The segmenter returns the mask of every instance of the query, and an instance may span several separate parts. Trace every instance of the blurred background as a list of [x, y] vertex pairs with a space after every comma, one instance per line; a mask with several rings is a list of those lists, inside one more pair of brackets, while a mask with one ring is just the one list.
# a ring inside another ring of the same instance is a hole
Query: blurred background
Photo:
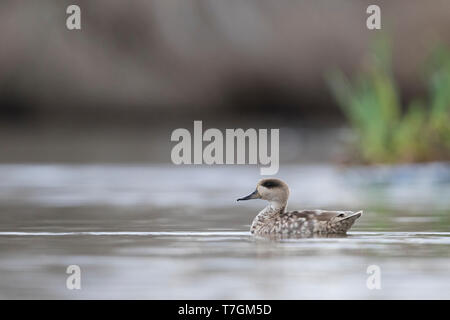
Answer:
[[[0, 103], [2, 162], [52, 161], [95, 161], [108, 162], [135, 161], [168, 162], [171, 146], [168, 142], [170, 132], [177, 127], [190, 127], [195, 119], [204, 120], [204, 127], [288, 127], [282, 134], [282, 140], [293, 145], [281, 161], [317, 161], [341, 159], [333, 147], [342, 137], [348, 138], [345, 131], [337, 135], [328, 130], [348, 125], [346, 118], [326, 79], [331, 70], [338, 69], [351, 77], [364, 72], [372, 63], [371, 56], [376, 38], [383, 34], [391, 43], [389, 50], [392, 60], [389, 71], [392, 75], [400, 108], [405, 109], [414, 98], [430, 101], [429, 80], [426, 63], [438, 46], [447, 45], [450, 41], [449, 2], [444, 0], [433, 0], [433, 5], [417, 1], [376, 1], [382, 8], [382, 30], [367, 30], [366, 25], [368, 1], [144, 1], [78, 1], [82, 14], [82, 31], [68, 31], [65, 26], [69, 1], [6, 1], [1, 2], [0, 31], [2, 46], [0, 53]], [[317, 151], [309, 133], [328, 146]], [[307, 127], [318, 130], [299, 133]]]
[[[244, 298], [248, 299], [361, 298], [449, 298], [450, 190], [450, 1], [401, 0], [389, 1], [335, 0], [276, 1], [262, 0], [221, 1], [133, 0], [57, 1], [2, 0], [0, 4], [0, 246], [0, 298]], [[355, 210], [364, 209], [365, 214], [355, 225], [349, 237], [340, 239], [310, 239], [298, 242], [256, 243], [248, 235], [249, 224], [264, 204], [258, 201], [237, 206], [234, 200], [251, 192], [260, 176], [257, 166], [176, 166], [171, 163], [171, 132], [179, 127], [192, 130], [194, 120], [203, 120], [203, 128], [280, 128], [280, 170], [277, 176], [288, 181], [292, 192], [290, 209], [313, 208]], [[67, 265], [80, 264], [84, 274], [83, 289], [76, 292], [65, 289]], [[370, 291], [365, 287], [367, 265], [381, 265], [384, 291]], [[66, 8], [72, 3], [81, 6], [81, 30], [66, 30]], [[367, 8], [371, 3], [381, 6], [381, 30], [366, 29]]]

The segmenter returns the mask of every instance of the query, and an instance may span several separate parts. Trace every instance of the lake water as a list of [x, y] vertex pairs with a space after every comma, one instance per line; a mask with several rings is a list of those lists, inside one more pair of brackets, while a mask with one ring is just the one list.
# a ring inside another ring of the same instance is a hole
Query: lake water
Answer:
[[[91, 298], [210, 299], [382, 299], [399, 298], [450, 299], [450, 165], [437, 163], [428, 165], [391, 167], [357, 167], [345, 168], [326, 165], [284, 165], [277, 176], [287, 181], [291, 189], [290, 209], [320, 209], [364, 210], [364, 214], [355, 224], [346, 237], [295, 239], [279, 241], [254, 238], [248, 232], [250, 222], [265, 203], [259, 200], [236, 203], [236, 199], [251, 192], [260, 176], [257, 167], [248, 166], [198, 167], [163, 165], [58, 165], [46, 164], [0, 165], [0, 299], [30, 298], [69, 299]], [[66, 267], [77, 264], [81, 269], [81, 290], [67, 290], [66, 285]], [[381, 290], [368, 290], [367, 285], [367, 267], [377, 265], [381, 271]]]

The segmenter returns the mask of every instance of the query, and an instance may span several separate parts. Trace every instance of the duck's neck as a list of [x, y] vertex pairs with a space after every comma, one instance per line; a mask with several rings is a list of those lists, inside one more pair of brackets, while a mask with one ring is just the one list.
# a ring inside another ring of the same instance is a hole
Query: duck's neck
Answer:
[[270, 211], [271, 211], [276, 214], [281, 214], [285, 212], [287, 207], [287, 202], [285, 202], [271, 201], [267, 207], [265, 208]]
[[287, 203], [283, 203], [279, 202], [271, 201], [267, 207], [266, 207], [256, 216], [255, 220], [263, 221], [269, 218], [272, 218], [285, 212], [286, 211]]
[[252, 223], [250, 231], [254, 233], [259, 229], [263, 227], [272, 220], [276, 217], [285, 212], [287, 205], [287, 203], [274, 202], [272, 201], [269, 205], [262, 210], [254, 219]]

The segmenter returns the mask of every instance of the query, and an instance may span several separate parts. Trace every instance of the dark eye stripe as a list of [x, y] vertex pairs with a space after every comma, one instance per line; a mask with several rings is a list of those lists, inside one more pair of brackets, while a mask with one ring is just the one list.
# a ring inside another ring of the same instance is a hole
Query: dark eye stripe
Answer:
[[270, 180], [266, 181], [261, 185], [267, 188], [272, 188], [280, 186], [280, 185], [277, 181]]

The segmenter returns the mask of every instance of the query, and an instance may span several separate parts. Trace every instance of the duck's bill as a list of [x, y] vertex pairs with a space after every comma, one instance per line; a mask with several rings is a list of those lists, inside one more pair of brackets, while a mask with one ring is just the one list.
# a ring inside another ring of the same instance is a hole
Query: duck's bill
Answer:
[[260, 196], [257, 190], [254, 191], [254, 192], [249, 195], [248, 196], [237, 199], [237, 201], [247, 200], [254, 199], [259, 199], [260, 197]]

